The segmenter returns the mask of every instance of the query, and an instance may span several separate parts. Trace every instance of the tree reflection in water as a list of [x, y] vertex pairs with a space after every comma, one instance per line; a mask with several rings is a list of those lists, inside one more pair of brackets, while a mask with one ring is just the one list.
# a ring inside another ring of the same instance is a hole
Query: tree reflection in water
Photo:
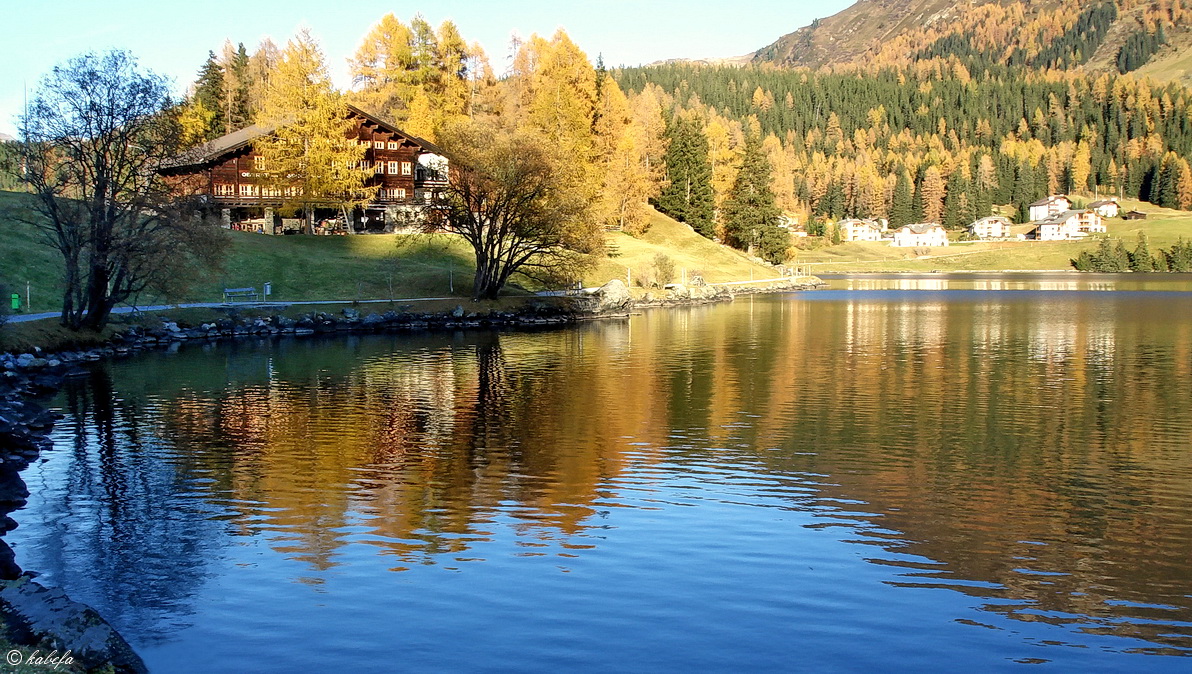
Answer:
[[[354, 565], [406, 570], [423, 565], [455, 566], [491, 554], [554, 555], [560, 565], [596, 546], [665, 568], [674, 562], [623, 529], [627, 509], [656, 509], [661, 521], [692, 505], [708, 530], [680, 533], [723, 546], [722, 565], [752, 557], [798, 561], [808, 518], [830, 528], [888, 571], [887, 584], [910, 588], [944, 588], [972, 596], [991, 626], [1043, 622], [1145, 639], [1156, 648], [1189, 649], [1189, 477], [1188, 433], [1192, 431], [1192, 328], [1177, 310], [1192, 309], [1189, 298], [1033, 296], [1025, 293], [905, 294], [870, 298], [828, 293], [806, 300], [744, 300], [731, 306], [647, 313], [630, 321], [533, 334], [374, 337], [236, 345], [151, 355], [103, 369], [65, 392], [58, 448], [73, 452], [58, 473], [40, 473], [30, 489], [47, 504], [34, 510], [60, 546], [19, 562], [45, 572], [87, 601], [120, 608], [125, 622], [182, 621], [187, 601], [234, 546], [258, 546], [284, 559], [302, 582], [317, 585]], [[750, 508], [749, 523], [772, 522], [776, 532], [747, 539], [738, 521], [719, 522], [724, 506]]]

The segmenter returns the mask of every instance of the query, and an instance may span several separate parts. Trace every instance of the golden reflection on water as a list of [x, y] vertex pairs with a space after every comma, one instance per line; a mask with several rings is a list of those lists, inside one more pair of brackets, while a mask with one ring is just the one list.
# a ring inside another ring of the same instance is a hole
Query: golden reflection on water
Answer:
[[[875, 547], [874, 561], [899, 568], [896, 583], [917, 587], [945, 587], [989, 600], [988, 609], [1022, 620], [1079, 623], [1085, 630], [1137, 635], [1159, 645], [1192, 649], [1192, 451], [1192, 324], [1188, 299], [1019, 296], [952, 297], [847, 294], [741, 300], [731, 306], [664, 311], [557, 332], [311, 342], [282, 353], [268, 345], [225, 353], [223, 373], [211, 369], [217, 357], [194, 352], [155, 362], [154, 380], [185, 382], [175, 390], [154, 392], [156, 433], [181, 448], [178, 472], [212, 478], [204, 489], [239, 534], [266, 536], [275, 550], [316, 570], [332, 569], [343, 547], [366, 543], [393, 557], [392, 569], [471, 560], [470, 550], [500, 529], [514, 530], [527, 555], [575, 556], [601, 544], [602, 512], [629, 504], [624, 490], [648, 491], [676, 475], [747, 471], [768, 477], [817, 475], [818, 502], [880, 529], [858, 541]], [[154, 388], [134, 364], [114, 369], [116, 389]], [[891, 561], [876, 549], [916, 556], [912, 561]]]

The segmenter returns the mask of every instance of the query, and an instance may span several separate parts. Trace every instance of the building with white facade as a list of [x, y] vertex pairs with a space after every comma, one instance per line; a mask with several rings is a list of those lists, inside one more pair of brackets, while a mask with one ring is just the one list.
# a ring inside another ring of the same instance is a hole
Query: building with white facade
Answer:
[[901, 227], [894, 231], [892, 246], [897, 247], [931, 247], [948, 246], [949, 242], [946, 230], [941, 225], [934, 223], [920, 223]]

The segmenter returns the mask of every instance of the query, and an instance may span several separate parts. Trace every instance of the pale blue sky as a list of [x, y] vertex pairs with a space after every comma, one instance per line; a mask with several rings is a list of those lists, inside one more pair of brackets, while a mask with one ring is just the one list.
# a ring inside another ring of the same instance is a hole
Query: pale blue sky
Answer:
[[480, 41], [497, 71], [504, 68], [511, 33], [549, 35], [562, 26], [593, 60], [602, 52], [607, 65], [634, 65], [670, 58], [726, 57], [749, 53], [804, 25], [848, 7], [854, 0], [747, 0], [740, 2], [661, 1], [649, 2], [610, 0], [576, 3], [554, 0], [439, 0], [429, 2], [354, 0], [283, 1], [205, 0], [178, 3], [168, 0], [0, 0], [0, 14], [7, 29], [0, 47], [0, 132], [14, 135], [26, 82], [31, 92], [40, 78], [56, 64], [80, 52], [118, 47], [132, 51], [146, 67], [174, 79], [179, 92], [192, 80], [210, 49], [218, 50], [225, 38], [244, 43], [250, 52], [265, 35], [281, 45], [301, 26], [309, 27], [322, 44], [337, 85], [347, 86], [346, 62], [370, 27], [389, 11], [405, 22], [420, 11], [433, 26], [452, 18], [467, 41]]

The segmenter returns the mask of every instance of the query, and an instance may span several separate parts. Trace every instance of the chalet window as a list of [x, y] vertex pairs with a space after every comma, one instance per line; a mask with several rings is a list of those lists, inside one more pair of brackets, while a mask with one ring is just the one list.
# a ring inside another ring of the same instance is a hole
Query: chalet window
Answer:
[[411, 175], [412, 171], [412, 162], [401, 162], [401, 174], [406, 176]]
[[399, 148], [399, 144], [400, 143], [392, 141], [388, 142], [388, 149], [392, 150], [396, 150]]
[[257, 155], [253, 157], [253, 163], [255, 171], [263, 171], [265, 168], [265, 161], [263, 156]]
[[395, 161], [388, 161], [388, 173], [391, 175], [398, 175], [398, 166], [399, 162]]
[[370, 168], [370, 162], [367, 160], [361, 160], [359, 163], [361, 169], [365, 169], [366, 170]]
[[375, 164], [375, 173], [380, 174], [384, 174], [385, 165], [383, 161], [377, 161]]
[[406, 190], [403, 188], [397, 188], [392, 191], [394, 191], [394, 195], [397, 200], [406, 200]]
[[265, 197], [280, 197], [282, 193], [281, 189], [277, 187], [261, 187], [261, 195]]
[[259, 188], [257, 185], [247, 184], [241, 184], [239, 187], [239, 195], [243, 197], [250, 197], [259, 196]]
[[213, 187], [214, 194], [217, 196], [234, 196], [236, 192], [234, 184], [215, 183]]
[[375, 149], [384, 149], [386, 144], [382, 141], [374, 141], [373, 145]]

